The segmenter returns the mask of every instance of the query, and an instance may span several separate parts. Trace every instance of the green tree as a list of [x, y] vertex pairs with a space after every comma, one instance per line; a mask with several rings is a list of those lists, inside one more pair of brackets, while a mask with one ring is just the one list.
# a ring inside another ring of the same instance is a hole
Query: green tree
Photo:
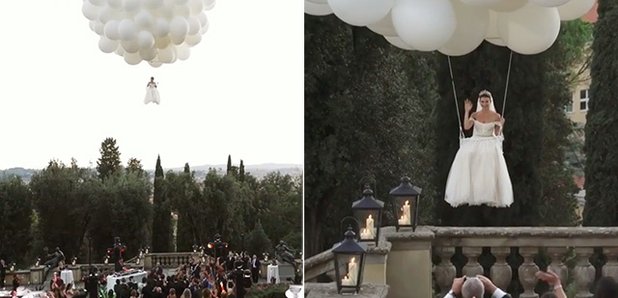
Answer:
[[272, 251], [272, 245], [271, 241], [265, 232], [260, 222], [258, 221], [254, 229], [250, 233], [247, 238], [247, 250], [249, 254], [255, 254], [259, 256], [263, 253], [270, 252]]
[[0, 252], [4, 255], [0, 256], [8, 262], [15, 262], [20, 265], [27, 265], [24, 263], [27, 252], [31, 249], [30, 244], [32, 240], [31, 229], [33, 217], [32, 196], [28, 186], [18, 177], [13, 176], [5, 179], [0, 179]]
[[228, 155], [227, 165], [226, 174], [229, 174], [232, 168], [232, 164], [231, 155]]
[[78, 255], [86, 232], [92, 218], [91, 212], [97, 190], [101, 182], [94, 171], [72, 167], [66, 167], [63, 163], [56, 161], [51, 161], [47, 167], [33, 176], [29, 185], [32, 192], [33, 204], [37, 214], [38, 224], [36, 228], [39, 232], [44, 246], [51, 248], [60, 247], [68, 257]]
[[593, 226], [614, 226], [618, 224], [618, 203], [614, 195], [618, 187], [618, 156], [615, 152], [618, 145], [618, 116], [615, 111], [618, 107], [618, 85], [615, 84], [618, 67], [614, 61], [618, 61], [618, 40], [616, 36], [615, 29], [618, 24], [618, 5], [615, 1], [607, 0], [598, 0], [598, 10], [599, 17], [594, 29], [594, 40], [592, 44], [593, 56], [591, 66], [591, 79], [589, 108], [587, 114], [585, 147], [586, 159], [585, 175], [586, 179], [586, 203], [584, 211], [584, 225]]
[[158, 155], [155, 170], [153, 198], [153, 205], [154, 215], [152, 223], [152, 248], [154, 252], [166, 252], [170, 251], [172, 242], [171, 239], [172, 234], [171, 231], [171, 207], [166, 197], [166, 186], [163, 169], [161, 165], [161, 159]]
[[101, 145], [100, 152], [101, 156], [97, 162], [97, 170], [101, 179], [104, 179], [113, 174], [119, 171], [121, 167], [120, 154], [119, 148], [116, 144], [116, 140], [113, 138], [106, 138]]
[[[351, 203], [360, 197], [363, 185], [369, 183], [376, 193], [376, 198], [385, 200], [390, 189], [397, 185], [402, 175], [410, 175], [416, 185], [422, 186], [426, 195], [433, 192], [427, 178], [432, 170], [432, 136], [428, 117], [438, 96], [435, 90], [433, 54], [400, 50], [390, 45], [381, 37], [364, 28], [352, 27], [344, 24], [334, 16], [320, 17], [305, 16], [305, 236], [312, 241], [306, 241], [305, 253], [309, 256], [320, 252], [343, 238], [339, 227], [341, 218], [351, 214]], [[431, 200], [422, 200], [422, 210], [431, 211]], [[385, 220], [387, 225], [395, 220], [392, 214], [388, 213]], [[431, 213], [422, 214], [423, 222], [427, 222]]]
[[141, 161], [135, 158], [130, 158], [127, 164], [127, 168], [126, 169], [127, 173], [134, 173], [139, 176], [143, 176], [146, 174], [141, 163]]
[[244, 164], [242, 159], [240, 160], [239, 173], [239, 179], [242, 183], [244, 181], [245, 177], [245, 169]]

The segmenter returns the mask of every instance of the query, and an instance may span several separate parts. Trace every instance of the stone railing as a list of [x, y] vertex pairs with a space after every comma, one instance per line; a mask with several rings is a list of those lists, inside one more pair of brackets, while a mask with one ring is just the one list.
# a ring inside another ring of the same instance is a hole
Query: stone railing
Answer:
[[[598, 275], [612, 277], [618, 280], [618, 228], [590, 227], [420, 227], [414, 232], [404, 228], [397, 233], [393, 227], [383, 227], [381, 233], [383, 238], [379, 246], [369, 249], [367, 261], [374, 259], [365, 269], [365, 276], [374, 276], [367, 283], [380, 284], [381, 274], [385, 276], [381, 284], [389, 284], [389, 297], [442, 297], [450, 289], [453, 279], [458, 275], [473, 276], [477, 274], [487, 274], [498, 287], [516, 292], [514, 297], [531, 298], [540, 296], [535, 291], [538, 281], [534, 274], [546, 266], [535, 262], [542, 254], [548, 261], [547, 267], [559, 274], [564, 285], [571, 280], [576, 289], [575, 298], [592, 297], [591, 290]], [[329, 250], [305, 260], [305, 281], [315, 281], [317, 276], [324, 274], [331, 275], [334, 269], [333, 256]], [[590, 261], [596, 249], [608, 261], [596, 269]], [[565, 264], [566, 255], [574, 259], [570, 267]], [[516, 264], [507, 260], [518, 259]], [[480, 258], [485, 266], [481, 265]]]
[[150, 270], [159, 263], [163, 268], [175, 268], [188, 263], [192, 257], [200, 257], [200, 253], [188, 252], [178, 252], [176, 253], [153, 253], [145, 254], [143, 262], [145, 270]]

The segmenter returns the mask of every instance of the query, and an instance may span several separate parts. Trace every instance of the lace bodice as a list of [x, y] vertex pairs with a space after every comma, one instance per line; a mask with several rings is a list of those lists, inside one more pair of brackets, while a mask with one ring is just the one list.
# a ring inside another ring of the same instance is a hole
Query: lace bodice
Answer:
[[494, 131], [496, 123], [496, 122], [483, 123], [476, 120], [474, 120], [473, 135], [473, 136], [482, 137], [489, 137], [494, 136]]

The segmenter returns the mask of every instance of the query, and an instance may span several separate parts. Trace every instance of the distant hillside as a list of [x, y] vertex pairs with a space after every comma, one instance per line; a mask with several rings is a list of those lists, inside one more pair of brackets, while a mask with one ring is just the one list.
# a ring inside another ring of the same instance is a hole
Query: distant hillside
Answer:
[[[245, 171], [255, 177], [260, 179], [272, 172], [279, 172], [284, 175], [298, 176], [303, 173], [301, 165], [293, 164], [282, 164], [266, 163], [268, 164], [246, 165], [245, 167]], [[12, 176], [17, 176], [22, 178], [25, 182], [29, 182], [34, 174], [40, 170], [36, 169], [27, 169], [18, 167], [4, 170], [0, 170], [0, 179], [6, 178]], [[203, 179], [211, 168], [217, 170], [217, 172], [223, 174], [227, 166], [225, 163], [220, 165], [203, 165], [191, 167], [191, 170], [195, 172], [197, 180]], [[182, 171], [184, 167], [179, 167], [177, 168], [165, 168], [164, 171]], [[154, 170], [149, 169], [147, 171], [152, 178], [154, 175]]]

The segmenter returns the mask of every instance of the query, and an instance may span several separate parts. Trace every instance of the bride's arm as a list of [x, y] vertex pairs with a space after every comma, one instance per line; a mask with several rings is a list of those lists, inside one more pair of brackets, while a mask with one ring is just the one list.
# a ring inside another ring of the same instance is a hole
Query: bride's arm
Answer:
[[496, 113], [498, 118], [495, 122], [494, 134], [497, 136], [501, 134], [502, 132], [503, 127], [504, 123], [504, 118], [501, 117], [501, 115]]
[[465, 112], [464, 115], [464, 120], [463, 127], [464, 125], [464, 130], [468, 130], [473, 127], [474, 121], [474, 117], [476, 113], [471, 113], [473, 114], [469, 115], [469, 112]]

